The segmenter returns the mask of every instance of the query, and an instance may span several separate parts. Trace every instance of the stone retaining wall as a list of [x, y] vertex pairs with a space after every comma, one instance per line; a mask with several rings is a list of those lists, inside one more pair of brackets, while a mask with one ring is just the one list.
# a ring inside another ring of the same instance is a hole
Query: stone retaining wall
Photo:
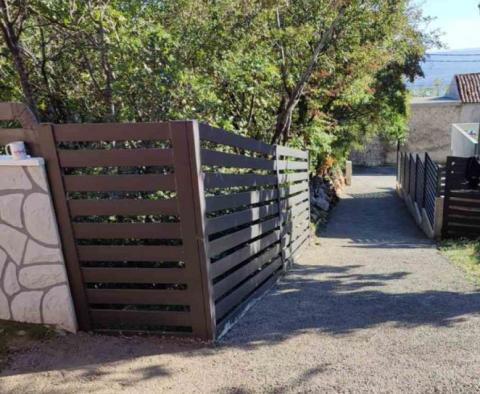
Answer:
[[77, 325], [55, 218], [42, 160], [29, 159], [25, 161], [25, 165], [7, 164], [5, 160], [0, 161], [0, 319], [13, 320], [23, 322], [51, 324], [72, 332], [76, 331]]

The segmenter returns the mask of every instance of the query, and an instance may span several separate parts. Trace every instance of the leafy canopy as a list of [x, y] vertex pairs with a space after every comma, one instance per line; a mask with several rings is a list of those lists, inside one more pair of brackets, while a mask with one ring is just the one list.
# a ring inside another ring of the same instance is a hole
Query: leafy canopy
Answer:
[[25, 101], [43, 121], [61, 122], [108, 121], [149, 121], [186, 118], [195, 118], [232, 131], [271, 142], [281, 141], [311, 150], [314, 165], [330, 154], [340, 160], [369, 136], [381, 134], [394, 141], [405, 137], [408, 96], [403, 81], [420, 74], [419, 62], [432, 37], [421, 31], [422, 15], [405, 0], [152, 0], [0, 0], [0, 84], [0, 101]]

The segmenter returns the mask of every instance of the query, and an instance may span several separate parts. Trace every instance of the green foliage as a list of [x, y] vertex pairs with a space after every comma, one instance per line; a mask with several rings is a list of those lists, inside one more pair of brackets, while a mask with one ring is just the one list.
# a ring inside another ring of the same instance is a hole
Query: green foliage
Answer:
[[[4, 41], [0, 43], [0, 101], [24, 101], [35, 108], [42, 121], [62, 122], [109, 121], [152, 121], [169, 119], [194, 118], [248, 136], [271, 141], [287, 101], [301, 84], [300, 95], [293, 103], [291, 119], [282, 140], [311, 151], [314, 163], [320, 162], [325, 155], [333, 155], [341, 162], [351, 149], [372, 135], [381, 134], [391, 140], [405, 138], [408, 97], [403, 82], [406, 76], [411, 79], [420, 73], [419, 62], [431, 37], [420, 31], [422, 16], [404, 0], [329, 1], [323, 0], [270, 1], [264, 0], [166, 0], [93, 0], [88, 2], [76, 0], [6, 0], [0, 10], [0, 19]], [[315, 60], [312, 52], [329, 27], [334, 25], [333, 33]], [[304, 79], [310, 65], [311, 73]]]
[[476, 284], [480, 284], [480, 240], [468, 240], [462, 239], [460, 240], [447, 240], [442, 242], [439, 248], [442, 254], [449, 258], [452, 262], [466, 273], [469, 278]]

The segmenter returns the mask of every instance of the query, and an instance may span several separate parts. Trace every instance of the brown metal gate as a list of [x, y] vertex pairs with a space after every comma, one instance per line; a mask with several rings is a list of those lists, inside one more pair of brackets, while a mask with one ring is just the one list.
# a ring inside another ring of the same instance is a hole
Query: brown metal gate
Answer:
[[[45, 158], [73, 296], [80, 328], [84, 330], [136, 332], [142, 331], [192, 335], [210, 339], [221, 333], [253, 297], [262, 292], [289, 266], [309, 235], [308, 155], [300, 150], [266, 144], [191, 121], [121, 124], [36, 124], [32, 118], [23, 116], [24, 130], [0, 130], [0, 144], [20, 139], [27, 141], [31, 153]], [[13, 115], [10, 106], [0, 105], [0, 118], [19, 118], [19, 107]]]

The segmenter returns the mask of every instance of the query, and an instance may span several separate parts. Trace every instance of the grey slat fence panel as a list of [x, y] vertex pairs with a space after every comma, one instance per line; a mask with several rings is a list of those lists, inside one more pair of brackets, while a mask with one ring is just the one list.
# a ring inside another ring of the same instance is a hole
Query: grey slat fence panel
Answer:
[[416, 177], [415, 196], [415, 200], [419, 208], [423, 208], [424, 198], [425, 176], [424, 164], [420, 156], [417, 153], [416, 158]]
[[207, 172], [205, 175], [205, 179], [204, 183], [206, 189], [215, 188], [219, 188], [240, 187], [242, 186], [249, 187], [269, 185], [275, 186], [277, 182], [277, 179], [275, 175], [268, 175], [246, 174], [234, 174], [212, 173]]
[[440, 196], [440, 191], [438, 187], [440, 180], [440, 174], [438, 165], [432, 160], [427, 152], [425, 155], [425, 175], [424, 198], [424, 207], [427, 213], [427, 216], [432, 226], [434, 225], [436, 198]]
[[278, 197], [278, 192], [275, 188], [270, 190], [263, 190], [243, 192], [226, 195], [221, 195], [209, 197], [206, 198], [206, 209], [207, 213], [213, 212], [217, 210], [239, 208], [237, 207], [252, 205], [262, 202], [266, 202], [276, 200]]
[[226, 167], [247, 168], [269, 170], [273, 171], [275, 167], [275, 162], [271, 160], [227, 153], [215, 151], [207, 150], [203, 149], [201, 152], [203, 165]]
[[[216, 309], [217, 329], [219, 333], [238, 315], [249, 298], [266, 287], [282, 272], [283, 261], [282, 252], [282, 240], [287, 236], [301, 237], [309, 227], [296, 227], [291, 233], [283, 234], [280, 226], [283, 221], [289, 223], [295, 220], [309, 222], [308, 154], [300, 150], [270, 145], [212, 128], [207, 125], [200, 125], [200, 139], [217, 144], [202, 151], [202, 165], [205, 171], [206, 205], [206, 231], [210, 236], [208, 247], [210, 259], [210, 272], [214, 290], [213, 297]], [[243, 173], [236, 170], [211, 172], [210, 166], [222, 168], [244, 169], [250, 173]], [[245, 156], [244, 151], [253, 152]]]
[[409, 166], [409, 173], [410, 171], [409, 178], [409, 183], [410, 181], [409, 188], [409, 193], [412, 197], [413, 201], [415, 199], [416, 189], [416, 159], [414, 155], [410, 153], [409, 157], [410, 161]]
[[247, 223], [256, 221], [262, 218], [274, 215], [278, 213], [278, 204], [271, 204], [269, 205], [265, 205], [257, 208], [253, 208], [246, 210], [225, 215], [210, 219], [207, 221], [206, 230], [207, 234], [212, 234]]
[[275, 146], [251, 138], [247, 138], [218, 128], [215, 128], [205, 124], [200, 124], [200, 136], [201, 140], [213, 142], [219, 144], [238, 148], [256, 152], [268, 155], [274, 155], [275, 150]]
[[419, 209], [425, 209], [425, 211], [431, 226], [434, 226], [436, 204], [436, 200], [441, 194], [440, 184], [441, 180], [441, 172], [437, 163], [435, 163], [427, 153], [421, 155], [407, 152], [400, 152], [398, 162], [397, 179], [402, 188], [404, 194], [409, 196], [417, 205]]

